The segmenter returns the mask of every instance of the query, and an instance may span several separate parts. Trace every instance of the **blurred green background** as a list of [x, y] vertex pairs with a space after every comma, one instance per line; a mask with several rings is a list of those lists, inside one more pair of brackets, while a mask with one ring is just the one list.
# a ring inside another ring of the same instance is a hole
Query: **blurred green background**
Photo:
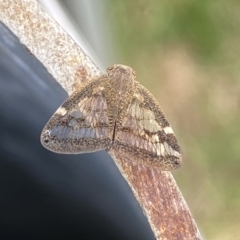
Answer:
[[110, 20], [118, 55], [118, 63], [123, 63], [132, 67], [137, 72], [137, 80], [150, 90], [160, 103], [172, 126], [183, 149], [184, 155], [184, 166], [173, 173], [204, 238], [222, 240], [237, 239], [240, 235], [240, 133], [240, 114], [239, 110], [240, 98], [240, 1], [208, 0], [185, 0], [179, 1], [159, 0], [137, 0], [133, 1], [123, 0], [108, 1], [107, 13]]

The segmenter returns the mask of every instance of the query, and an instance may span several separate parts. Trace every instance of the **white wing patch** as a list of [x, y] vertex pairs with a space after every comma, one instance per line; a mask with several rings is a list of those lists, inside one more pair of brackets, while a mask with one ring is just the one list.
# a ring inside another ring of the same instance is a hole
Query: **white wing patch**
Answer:
[[45, 135], [43, 130], [42, 144], [50, 150], [63, 153], [73, 153], [90, 152], [105, 149], [111, 145], [111, 139], [109, 127], [109, 121], [106, 100], [101, 92], [105, 89], [98, 87], [93, 91], [92, 97], [84, 97], [78, 102], [72, 105], [70, 103], [75, 101], [73, 99], [69, 98], [55, 113], [45, 128], [46, 128]]

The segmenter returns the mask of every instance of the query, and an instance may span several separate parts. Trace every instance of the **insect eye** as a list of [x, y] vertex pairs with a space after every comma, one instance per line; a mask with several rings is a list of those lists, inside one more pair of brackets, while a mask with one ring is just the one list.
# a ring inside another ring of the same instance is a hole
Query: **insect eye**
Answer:
[[107, 68], [107, 72], [108, 72], [114, 69], [114, 66], [110, 66]]

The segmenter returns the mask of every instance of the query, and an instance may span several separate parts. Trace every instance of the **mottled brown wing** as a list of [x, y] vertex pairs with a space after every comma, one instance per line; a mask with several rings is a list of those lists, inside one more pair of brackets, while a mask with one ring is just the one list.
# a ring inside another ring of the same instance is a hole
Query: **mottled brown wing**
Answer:
[[134, 161], [161, 168], [163, 170], [172, 170], [180, 167], [182, 160], [181, 150], [172, 129], [159, 105], [150, 92], [141, 85], [136, 82], [135, 93], [123, 119], [122, 123], [118, 127], [112, 148], [116, 152], [121, 153], [121, 157], [128, 159]]
[[41, 141], [42, 145], [53, 152], [62, 153], [86, 153], [105, 149], [110, 146], [111, 140], [109, 126], [109, 120], [107, 112], [107, 105], [103, 89], [100, 83], [106, 80], [102, 77], [99, 78], [85, 84], [68, 98], [54, 114], [44, 128], [41, 135]]

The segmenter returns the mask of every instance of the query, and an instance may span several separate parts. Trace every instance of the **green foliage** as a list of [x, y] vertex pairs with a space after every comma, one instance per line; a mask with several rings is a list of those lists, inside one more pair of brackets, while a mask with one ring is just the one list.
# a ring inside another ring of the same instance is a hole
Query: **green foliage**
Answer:
[[240, 234], [238, 218], [240, 203], [240, 192], [239, 188], [240, 176], [240, 130], [239, 126], [240, 116], [240, 28], [239, 1], [211, 0], [184, 0], [180, 1], [158, 0], [145, 1], [141, 0], [130, 1], [124, 0], [109, 1], [109, 13], [112, 20], [112, 29], [115, 34], [119, 49], [121, 62], [131, 66], [136, 70], [139, 81], [148, 88], [157, 97], [172, 125], [184, 150], [184, 159], [185, 163], [182, 169], [174, 173], [197, 222], [206, 239], [236, 239]]

